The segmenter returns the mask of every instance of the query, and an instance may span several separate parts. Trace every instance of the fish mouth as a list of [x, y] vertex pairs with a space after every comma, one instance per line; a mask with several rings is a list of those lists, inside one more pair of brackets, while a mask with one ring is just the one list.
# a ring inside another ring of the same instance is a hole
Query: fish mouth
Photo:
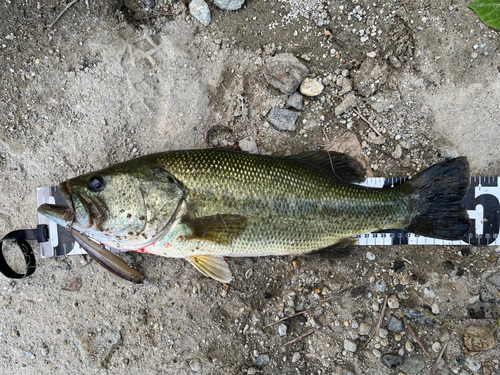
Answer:
[[43, 204], [38, 207], [38, 213], [46, 217], [60, 225], [66, 227], [70, 227], [74, 221], [75, 215], [73, 211], [69, 206], [52, 204]]
[[79, 230], [90, 227], [92, 225], [91, 206], [93, 202], [90, 202], [82, 196], [71, 192], [68, 182], [62, 182], [59, 186], [59, 190], [66, 201], [68, 205], [50, 204], [43, 204], [38, 208], [38, 212], [60, 225], [69, 228], [74, 227]]

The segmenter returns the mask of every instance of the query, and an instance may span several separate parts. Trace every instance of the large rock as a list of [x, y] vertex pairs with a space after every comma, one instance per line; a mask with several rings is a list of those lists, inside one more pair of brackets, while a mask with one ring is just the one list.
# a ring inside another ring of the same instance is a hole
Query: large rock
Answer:
[[272, 85], [272, 86], [289, 95], [296, 91], [296, 90], [308, 74], [307, 68], [295, 57], [292, 54], [284, 53], [275, 56], [269, 59], [263, 69], [263, 73], [268, 83]]
[[240, 9], [243, 4], [246, 0], [214, 0], [214, 4], [221, 9], [231, 11]]

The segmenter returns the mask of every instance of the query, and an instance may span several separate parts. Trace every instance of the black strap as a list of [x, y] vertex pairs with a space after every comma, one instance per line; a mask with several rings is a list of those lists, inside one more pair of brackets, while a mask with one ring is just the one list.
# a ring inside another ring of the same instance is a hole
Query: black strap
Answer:
[[[9, 278], [16, 279], [24, 278], [33, 274], [36, 268], [36, 260], [32, 249], [27, 240], [35, 240], [39, 242], [43, 242], [48, 241], [49, 237], [48, 225], [42, 224], [37, 226], [37, 229], [27, 230], [17, 230], [10, 233], [0, 240], [0, 272], [5, 276]], [[23, 275], [16, 272], [10, 267], [6, 261], [2, 251], [2, 243], [7, 240], [14, 240], [23, 253], [26, 264], [26, 271]]]

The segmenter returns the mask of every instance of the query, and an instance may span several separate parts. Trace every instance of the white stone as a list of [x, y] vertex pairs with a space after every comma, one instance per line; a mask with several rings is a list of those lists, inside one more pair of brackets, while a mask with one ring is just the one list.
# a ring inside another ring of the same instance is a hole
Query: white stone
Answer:
[[344, 348], [345, 350], [353, 353], [356, 352], [357, 348], [357, 344], [353, 341], [349, 339], [346, 338], [344, 341]]
[[310, 97], [316, 96], [322, 93], [324, 88], [323, 84], [318, 81], [319, 80], [314, 79], [306, 78], [302, 83], [300, 86], [300, 92], [304, 95]]
[[399, 302], [398, 298], [394, 295], [393, 295], [389, 297], [387, 301], [389, 309], [395, 309], [399, 308]]

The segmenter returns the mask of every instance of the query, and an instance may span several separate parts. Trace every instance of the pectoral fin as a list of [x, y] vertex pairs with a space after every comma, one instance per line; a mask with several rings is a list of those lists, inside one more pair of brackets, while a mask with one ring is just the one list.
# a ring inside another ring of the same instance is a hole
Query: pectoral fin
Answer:
[[317, 257], [321, 259], [333, 259], [345, 257], [355, 252], [357, 249], [358, 240], [355, 238], [344, 238], [339, 241], [333, 245], [314, 251], [305, 255]]
[[227, 263], [222, 256], [215, 256], [205, 255], [203, 256], [194, 256], [186, 258], [196, 269], [206, 276], [210, 277], [222, 283], [229, 283], [232, 279], [232, 275]]
[[186, 219], [182, 221], [182, 224], [187, 226], [190, 230], [190, 234], [184, 236], [185, 239], [194, 239], [212, 242], [224, 245], [230, 245], [231, 241], [240, 236], [244, 231], [246, 227], [247, 221], [246, 217], [239, 215], [212, 215], [214, 216], [209, 216], [191, 219]]

